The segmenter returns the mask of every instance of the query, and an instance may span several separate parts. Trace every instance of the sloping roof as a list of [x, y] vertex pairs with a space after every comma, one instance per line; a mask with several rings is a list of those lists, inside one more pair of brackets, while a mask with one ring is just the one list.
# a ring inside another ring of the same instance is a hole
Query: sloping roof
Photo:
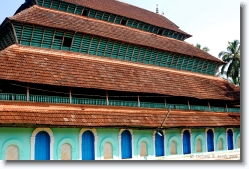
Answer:
[[65, 86], [100, 89], [107, 90], [112, 90], [130, 92], [137, 92], [189, 97], [204, 99], [234, 100], [238, 100], [240, 96], [240, 89], [232, 84], [218, 77], [194, 73], [186, 71], [181, 71], [150, 65], [134, 63], [129, 61], [121, 61], [114, 59], [94, 56], [71, 52], [33, 47], [27, 47], [15, 44], [0, 52], [0, 79], [13, 80], [23, 82]]
[[155, 48], [161, 50], [183, 54], [217, 62], [221, 64], [226, 63], [219, 59], [201, 50], [186, 42], [163, 36], [157, 35], [147, 32], [131, 28], [125, 26], [94, 19], [80, 16], [64, 12], [58, 11], [51, 9], [44, 8], [34, 5], [34, 6], [25, 10], [10, 18], [10, 20], [15, 21], [31, 24], [61, 29], [93, 35], [112, 39], [138, 45]]
[[[61, 104], [33, 103], [29, 102], [25, 103], [19, 102], [0, 102], [0, 126], [14, 126], [12, 125], [21, 126], [32, 126], [36, 125], [43, 126], [47, 125], [51, 126], [70, 127], [128, 127], [151, 128], [156, 128], [161, 126], [169, 110], [155, 109], [134, 108], [120, 107], [98, 106], [67, 105]], [[240, 114], [230, 113], [216, 113], [192, 111], [182, 111], [172, 110], [162, 127], [165, 128], [192, 127], [240, 127]]]
[[70, 3], [88, 7], [93, 9], [102, 11], [115, 14], [129, 18], [136, 19], [136, 20], [151, 24], [160, 27], [169, 29], [178, 32], [182, 33], [188, 36], [192, 36], [187, 33], [179, 29], [179, 27], [174, 23], [165, 17], [161, 15], [132, 5], [122, 2], [115, 0], [61, 0]]

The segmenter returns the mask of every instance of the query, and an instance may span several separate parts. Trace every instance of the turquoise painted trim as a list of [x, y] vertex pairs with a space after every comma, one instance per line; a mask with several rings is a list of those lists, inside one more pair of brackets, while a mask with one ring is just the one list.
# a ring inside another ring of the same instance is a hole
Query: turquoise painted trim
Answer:
[[14, 145], [18, 147], [19, 155], [19, 160], [24, 160], [23, 155], [23, 145], [19, 140], [13, 139], [11, 140], [6, 141], [2, 147], [1, 156], [2, 154], [2, 159], [4, 159], [5, 161], [6, 155], [6, 151], [8, 147], [8, 146], [13, 145]]
[[172, 142], [175, 141], [176, 143], [177, 149], [176, 152], [177, 150], [176, 154], [177, 155], [178, 154], [182, 154], [181, 151], [182, 151], [181, 148], [181, 143], [180, 145], [181, 141], [180, 143], [179, 137], [175, 136], [173, 136], [169, 138], [168, 143], [166, 142], [167, 147], [166, 152], [167, 152], [166, 155], [171, 155], [170, 152], [170, 147]]
[[197, 144], [197, 140], [200, 139], [201, 140], [202, 152], [206, 152], [206, 148], [205, 144], [206, 146], [206, 141], [207, 141], [204, 137], [204, 136], [199, 134], [199, 135], [196, 136], [194, 140], [194, 144], [192, 148], [194, 149], [192, 149], [193, 153], [201, 153], [196, 151], [198, 150], [196, 149], [197, 147], [196, 148]]
[[240, 137], [240, 133], [238, 133], [235, 138], [236, 138], [235, 141], [236, 144], [234, 146], [235, 150], [237, 148], [239, 148], [238, 145], [238, 138]]
[[100, 144], [99, 151], [100, 151], [100, 155], [101, 157], [99, 158], [104, 159], [104, 147], [105, 143], [109, 142], [110, 144], [111, 142], [113, 152], [112, 153], [113, 157], [111, 158], [114, 158], [114, 154], [118, 154], [116, 146], [114, 139], [110, 138], [106, 138], [102, 140]]
[[63, 144], [67, 143], [71, 145], [72, 150], [71, 154], [72, 152], [72, 160], [76, 160], [77, 159], [76, 156], [76, 145], [74, 141], [72, 139], [68, 138], [63, 138], [65, 139], [62, 139], [59, 143], [57, 147], [57, 154], [58, 160], [62, 159], [60, 158], [61, 154], [61, 148]]
[[140, 150], [141, 144], [143, 141], [146, 142], [147, 148], [147, 156], [149, 156], [149, 155], [152, 150], [151, 143], [150, 145], [150, 141], [147, 137], [144, 137], [140, 138], [137, 142], [136, 149], [137, 147], [137, 156], [140, 157]]
[[[219, 134], [219, 136], [217, 138], [215, 142], [216, 144], [216, 150], [214, 151], [218, 151], [227, 150], [227, 143], [225, 134], [227, 133], [223, 134]], [[218, 149], [219, 147], [218, 148], [219, 144], [219, 140], [222, 139], [222, 148], [224, 149], [220, 150]]]

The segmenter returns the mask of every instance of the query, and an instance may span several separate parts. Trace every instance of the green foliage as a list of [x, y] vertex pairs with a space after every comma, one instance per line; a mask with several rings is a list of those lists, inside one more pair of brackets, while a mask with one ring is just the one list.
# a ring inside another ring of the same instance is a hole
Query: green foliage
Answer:
[[[209, 48], [205, 46], [202, 48], [201, 47], [201, 46], [198, 42], [195, 46], [196, 47], [206, 52], [209, 52], [211, 50]], [[192, 45], [194, 46], [193, 44]]]
[[223, 61], [227, 62], [227, 64], [222, 66], [221, 70], [220, 75], [225, 75], [227, 79], [231, 81], [236, 85], [240, 85], [240, 44], [239, 40], [235, 40], [232, 42], [228, 42], [227, 51], [221, 51], [218, 56], [220, 57], [218, 58], [222, 58]]

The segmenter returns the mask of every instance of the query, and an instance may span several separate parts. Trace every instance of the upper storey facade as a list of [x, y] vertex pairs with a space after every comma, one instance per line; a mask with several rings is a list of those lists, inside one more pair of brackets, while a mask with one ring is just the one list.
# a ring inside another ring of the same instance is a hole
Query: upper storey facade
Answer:
[[17, 13], [35, 4], [47, 8], [49, 8], [75, 14], [100, 20], [129, 27], [134, 28], [155, 34], [172, 38], [180, 40], [184, 40], [192, 36], [181, 30], [172, 22], [163, 16], [131, 5], [121, 2], [114, 0], [28, 0], [17, 10], [16, 14]]
[[15, 43], [27, 46], [32, 46], [60, 50], [64, 50], [105, 57], [158, 66], [207, 74], [214, 75], [219, 66], [225, 63], [224, 62], [197, 48], [185, 42], [171, 38], [158, 35], [138, 29], [131, 28], [126, 26], [99, 20], [92, 18], [68, 13], [68, 12], [41, 7], [37, 5], [35, 5], [27, 9], [21, 7], [18, 13], [12, 17], [6, 19], [0, 28], [1, 33], [0, 40], [0, 51]]

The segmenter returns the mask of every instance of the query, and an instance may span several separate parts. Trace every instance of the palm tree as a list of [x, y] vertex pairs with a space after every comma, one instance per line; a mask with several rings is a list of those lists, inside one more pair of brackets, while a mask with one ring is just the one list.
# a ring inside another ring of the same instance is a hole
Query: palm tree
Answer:
[[206, 46], [201, 49], [201, 45], [198, 43], [194, 46], [206, 52], [209, 52], [211, 50], [207, 47]]
[[[228, 42], [227, 51], [221, 51], [218, 56], [219, 56], [220, 59], [222, 56], [222, 60], [226, 62], [227, 62], [227, 64], [222, 66], [220, 74], [222, 75], [226, 75], [227, 80], [228, 79], [230, 78], [232, 82], [236, 85], [240, 85], [240, 44], [239, 40], [235, 40], [232, 42]], [[227, 68], [227, 71], [224, 70]]]

